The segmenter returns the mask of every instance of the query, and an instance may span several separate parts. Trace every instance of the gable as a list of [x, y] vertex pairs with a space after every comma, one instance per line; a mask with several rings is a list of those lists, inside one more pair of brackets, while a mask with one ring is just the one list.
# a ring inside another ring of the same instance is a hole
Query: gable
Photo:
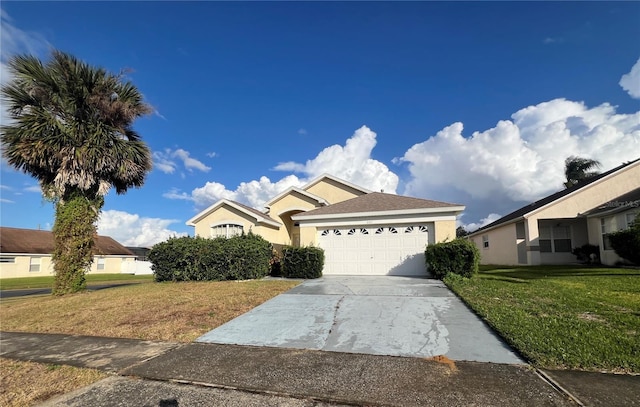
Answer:
[[325, 199], [330, 205], [360, 196], [364, 195], [370, 191], [367, 190], [337, 179], [333, 177], [325, 176], [317, 180], [313, 181], [303, 188], [304, 190], [321, 197]]
[[324, 199], [317, 197], [302, 190], [300, 192], [296, 190], [292, 190], [269, 206], [269, 213], [274, 217], [290, 210], [311, 210], [326, 205], [326, 201]]

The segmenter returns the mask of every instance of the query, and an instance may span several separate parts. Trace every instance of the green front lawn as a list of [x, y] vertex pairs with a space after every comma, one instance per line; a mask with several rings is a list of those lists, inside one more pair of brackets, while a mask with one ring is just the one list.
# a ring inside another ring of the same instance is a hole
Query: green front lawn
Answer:
[[483, 266], [479, 274], [470, 279], [447, 277], [444, 282], [533, 364], [540, 367], [640, 373], [640, 270], [612, 268], [595, 268], [548, 266], [519, 267]]
[[[11, 278], [0, 279], [0, 289], [5, 290], [15, 289], [46, 288], [50, 288], [53, 286], [54, 276], [41, 276], [37, 277]], [[153, 282], [154, 275], [111, 274], [89, 274], [85, 276], [88, 284], [93, 285], [97, 284], [116, 283]]]

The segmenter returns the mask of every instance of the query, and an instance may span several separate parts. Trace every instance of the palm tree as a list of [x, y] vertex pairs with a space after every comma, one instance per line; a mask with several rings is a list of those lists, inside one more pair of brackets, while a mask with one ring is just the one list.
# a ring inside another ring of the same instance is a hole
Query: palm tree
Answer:
[[140, 187], [151, 168], [151, 157], [149, 149], [132, 127], [133, 120], [152, 112], [137, 88], [120, 75], [114, 75], [101, 68], [91, 66], [66, 53], [54, 51], [50, 60], [44, 64], [34, 56], [22, 55], [13, 57], [8, 64], [13, 79], [0, 89], [11, 121], [0, 126], [0, 139], [4, 156], [9, 164], [18, 170], [31, 175], [38, 180], [44, 195], [54, 203], [56, 211], [53, 231], [55, 243], [53, 256], [55, 275], [54, 294], [63, 294], [85, 289], [85, 272], [93, 261], [93, 239], [96, 233], [96, 223], [104, 202], [104, 197], [112, 187], [120, 195], [132, 187]]
[[569, 188], [584, 180], [591, 178], [599, 174], [599, 171], [591, 171], [595, 168], [601, 167], [601, 163], [599, 161], [575, 156], [570, 156], [565, 161], [565, 175], [567, 180], [564, 184], [566, 188]]

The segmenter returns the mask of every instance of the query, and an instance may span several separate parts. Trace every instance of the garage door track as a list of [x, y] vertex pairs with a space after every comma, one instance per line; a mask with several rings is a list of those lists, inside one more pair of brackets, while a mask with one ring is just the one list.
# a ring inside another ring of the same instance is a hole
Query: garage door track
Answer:
[[249, 312], [213, 330], [199, 338], [198, 342], [307, 349], [392, 356], [431, 357], [443, 355], [452, 360], [520, 364], [525, 363], [511, 348], [502, 341], [439, 280], [420, 278], [380, 276], [326, 276], [319, 279], [307, 281], [297, 287], [268, 301]]

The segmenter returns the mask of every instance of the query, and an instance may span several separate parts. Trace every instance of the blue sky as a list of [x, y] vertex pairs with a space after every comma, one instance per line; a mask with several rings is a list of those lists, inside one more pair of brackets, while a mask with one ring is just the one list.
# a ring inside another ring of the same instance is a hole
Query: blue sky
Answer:
[[[134, 125], [153, 151], [155, 166], [143, 187], [123, 195], [108, 195], [98, 230], [130, 245], [150, 245], [171, 235], [192, 232], [184, 221], [222, 197], [257, 206], [288, 186], [299, 185], [326, 172], [371, 189], [465, 204], [468, 208], [459, 222], [471, 229], [562, 188], [564, 158], [576, 154], [601, 160], [604, 171], [640, 155], [640, 2], [490, 2], [374, 2], [228, 3], [218, 2], [2, 2], [2, 83], [9, 79], [4, 64], [12, 54], [29, 52], [45, 58], [53, 47], [115, 72], [131, 67], [129, 77], [157, 111]], [[43, 201], [33, 178], [13, 171], [3, 162], [0, 173], [2, 226], [50, 228], [53, 222], [53, 206]]]

